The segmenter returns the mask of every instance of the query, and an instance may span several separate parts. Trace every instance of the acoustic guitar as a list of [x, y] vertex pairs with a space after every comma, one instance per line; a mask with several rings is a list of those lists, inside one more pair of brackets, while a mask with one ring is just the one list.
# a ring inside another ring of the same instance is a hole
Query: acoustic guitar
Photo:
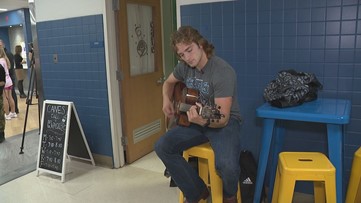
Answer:
[[220, 109], [217, 105], [213, 106], [206, 105], [202, 104], [199, 100], [199, 94], [198, 90], [187, 88], [185, 84], [181, 82], [177, 82], [174, 88], [173, 95], [173, 101], [175, 112], [174, 118], [175, 122], [174, 121], [169, 123], [168, 128], [171, 128], [174, 123], [178, 125], [187, 127], [191, 124], [188, 120], [187, 114], [186, 112], [192, 107], [190, 106], [196, 105], [196, 101], [197, 102], [201, 103], [201, 107], [197, 109], [199, 114], [205, 119], [209, 119], [214, 122], [220, 119], [225, 116], [220, 113]]

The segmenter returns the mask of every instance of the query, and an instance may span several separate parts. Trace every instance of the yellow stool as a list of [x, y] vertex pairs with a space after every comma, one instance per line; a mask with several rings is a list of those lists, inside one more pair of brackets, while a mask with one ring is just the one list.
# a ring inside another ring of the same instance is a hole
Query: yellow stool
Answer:
[[[200, 176], [210, 189], [212, 199], [212, 203], [222, 203], [223, 199], [223, 187], [221, 178], [217, 174], [215, 167], [215, 162], [214, 153], [209, 143], [205, 143], [191, 148], [183, 152], [183, 156], [187, 162], [190, 156], [194, 157], [198, 157], [198, 168]], [[241, 196], [239, 184], [238, 183], [238, 188], [237, 197], [238, 203], [241, 203]], [[180, 193], [179, 203], [183, 203], [184, 199], [184, 195], [181, 191]], [[200, 203], [205, 203], [207, 200], [201, 200]]]
[[328, 203], [336, 203], [336, 187], [335, 183], [336, 179], [335, 174], [335, 168], [324, 154], [316, 152], [280, 152], [279, 157], [277, 171], [273, 194], [272, 203], [291, 203], [292, 201], [295, 184], [297, 180], [302, 181], [314, 181], [314, 196], [315, 202], [325, 202], [325, 196]]
[[348, 186], [346, 198], [346, 203], [361, 203], [361, 147], [355, 152], [352, 166], [351, 173]]

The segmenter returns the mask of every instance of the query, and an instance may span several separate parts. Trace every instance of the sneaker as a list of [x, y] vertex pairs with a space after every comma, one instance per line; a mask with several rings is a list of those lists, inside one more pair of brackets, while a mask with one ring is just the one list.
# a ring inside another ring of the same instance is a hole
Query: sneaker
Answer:
[[15, 113], [10, 112], [9, 114], [11, 117], [12, 118], [17, 118], [17, 114], [14, 112]]
[[11, 120], [12, 117], [10, 112], [7, 116], [5, 113], [5, 119], [7, 120]]

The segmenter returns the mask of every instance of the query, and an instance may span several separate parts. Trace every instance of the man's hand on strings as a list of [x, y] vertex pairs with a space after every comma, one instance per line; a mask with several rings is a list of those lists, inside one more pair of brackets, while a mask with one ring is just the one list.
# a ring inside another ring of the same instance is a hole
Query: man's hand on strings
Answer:
[[173, 117], [175, 112], [173, 104], [170, 100], [164, 100], [163, 103], [163, 107], [162, 109], [166, 117], [167, 116], [168, 118], [172, 118]]

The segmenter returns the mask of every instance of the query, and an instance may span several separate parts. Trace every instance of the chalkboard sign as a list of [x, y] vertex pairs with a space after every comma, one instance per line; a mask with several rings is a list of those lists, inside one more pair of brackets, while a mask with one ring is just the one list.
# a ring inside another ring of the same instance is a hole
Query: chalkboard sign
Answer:
[[42, 171], [61, 176], [62, 183], [64, 182], [65, 176], [65, 161], [66, 157], [78, 158], [84, 160], [90, 161], [94, 166], [95, 164], [84, 134], [82, 127], [74, 105], [72, 102], [46, 100], [44, 102], [44, 106], [42, 114], [42, 123], [40, 133], [40, 139], [37, 168], [38, 176], [40, 171]]
[[50, 170], [56, 172], [61, 173], [63, 164], [64, 154], [65, 141], [67, 128], [68, 114], [69, 105], [53, 104], [49, 103], [45, 103], [44, 109], [43, 120], [41, 135], [41, 140], [39, 157], [39, 168]]

